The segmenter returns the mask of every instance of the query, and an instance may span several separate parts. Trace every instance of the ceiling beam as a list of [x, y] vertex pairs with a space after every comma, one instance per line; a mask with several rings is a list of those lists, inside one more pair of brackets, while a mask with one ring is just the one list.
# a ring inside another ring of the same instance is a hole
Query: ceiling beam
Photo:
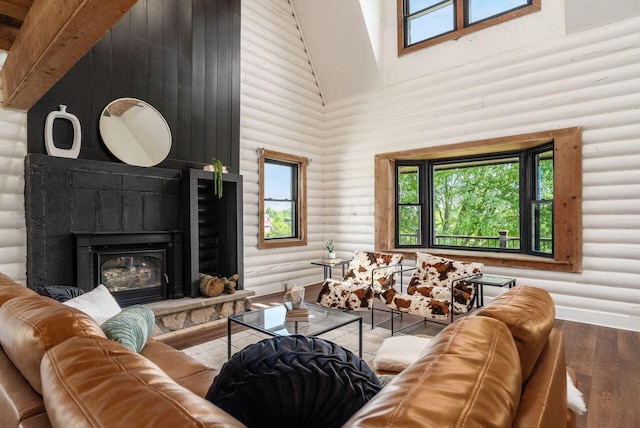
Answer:
[[11, 0], [13, 1], [0, 0], [0, 15], [5, 15], [23, 22], [34, 0]]
[[3, 67], [0, 71], [3, 85], [2, 89], [5, 108], [28, 110], [111, 28], [138, 0], [35, 0], [10, 50]]
[[0, 23], [0, 49], [7, 51], [9, 51], [19, 31], [19, 28], [14, 26], [3, 23]]

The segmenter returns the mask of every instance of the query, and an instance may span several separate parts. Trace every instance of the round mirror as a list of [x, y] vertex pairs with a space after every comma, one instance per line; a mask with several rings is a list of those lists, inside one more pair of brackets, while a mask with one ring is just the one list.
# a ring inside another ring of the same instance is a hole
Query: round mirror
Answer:
[[105, 144], [111, 153], [121, 161], [130, 165], [141, 166], [154, 166], [163, 161], [170, 152], [172, 139], [170, 129], [165, 119], [156, 109], [146, 102], [133, 98], [121, 98], [113, 101], [105, 107], [100, 117], [99, 124], [100, 133]]

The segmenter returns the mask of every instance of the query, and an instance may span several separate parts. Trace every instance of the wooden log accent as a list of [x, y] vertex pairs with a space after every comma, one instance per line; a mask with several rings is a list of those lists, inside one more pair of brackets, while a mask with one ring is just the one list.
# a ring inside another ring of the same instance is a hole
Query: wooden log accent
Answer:
[[9, 25], [5, 23], [0, 23], [0, 49], [8, 51], [14, 42], [16, 38], [19, 31], [19, 28], [12, 25]]
[[4, 15], [12, 18], [17, 20], [21, 22], [25, 19], [28, 12], [34, 0], [13, 0], [9, 1], [5, 0], [0, 0], [0, 15]]
[[114, 0], [110, 1], [92, 0], [36, 0], [29, 11], [10, 51], [2, 70], [4, 107], [27, 111], [132, 7], [137, 0]]

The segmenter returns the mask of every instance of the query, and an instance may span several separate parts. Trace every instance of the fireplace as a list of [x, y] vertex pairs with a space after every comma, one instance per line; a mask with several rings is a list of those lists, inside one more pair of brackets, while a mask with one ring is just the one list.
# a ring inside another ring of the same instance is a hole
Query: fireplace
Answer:
[[160, 231], [159, 232], [73, 233], [76, 251], [76, 274], [78, 286], [88, 291], [100, 284], [104, 285], [114, 296], [121, 306], [150, 302], [172, 298], [183, 297], [181, 263], [175, 263], [182, 253], [181, 236], [180, 232]]
[[[49, 285], [73, 285], [88, 290], [103, 282], [98, 270], [97, 252], [130, 254], [134, 251], [165, 250], [164, 296], [168, 299], [199, 296], [199, 272], [228, 277], [236, 273], [240, 274], [237, 290], [243, 289], [243, 178], [236, 174], [223, 174], [223, 198], [213, 195], [211, 172], [197, 169], [175, 170], [160, 168], [144, 168], [110, 162], [61, 158], [31, 153], [26, 160], [25, 205], [27, 229], [27, 285], [33, 289]], [[143, 299], [160, 299], [163, 294], [156, 291]]]

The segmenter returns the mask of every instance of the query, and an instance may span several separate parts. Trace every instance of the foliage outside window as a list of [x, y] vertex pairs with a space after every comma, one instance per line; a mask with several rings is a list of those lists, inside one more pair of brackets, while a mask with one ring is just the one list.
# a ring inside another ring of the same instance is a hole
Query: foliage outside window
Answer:
[[259, 226], [259, 248], [276, 248], [289, 246], [306, 245], [306, 171], [307, 159], [302, 157], [267, 150], [263, 150], [259, 159], [260, 191], [259, 215], [261, 220]]
[[381, 154], [375, 156], [375, 247], [377, 251], [397, 251], [411, 258], [417, 249], [439, 255], [491, 265], [520, 267], [573, 272], [582, 271], [582, 155], [581, 128], [568, 128], [514, 136]]
[[397, 237], [398, 247], [421, 247], [423, 242], [428, 242], [430, 247], [457, 248], [511, 252], [553, 256], [553, 144], [546, 144], [540, 147], [515, 152], [456, 158], [397, 162]]
[[398, 49], [400, 55], [448, 40], [455, 39], [475, 31], [510, 20], [541, 9], [541, 0], [398, 0]]

